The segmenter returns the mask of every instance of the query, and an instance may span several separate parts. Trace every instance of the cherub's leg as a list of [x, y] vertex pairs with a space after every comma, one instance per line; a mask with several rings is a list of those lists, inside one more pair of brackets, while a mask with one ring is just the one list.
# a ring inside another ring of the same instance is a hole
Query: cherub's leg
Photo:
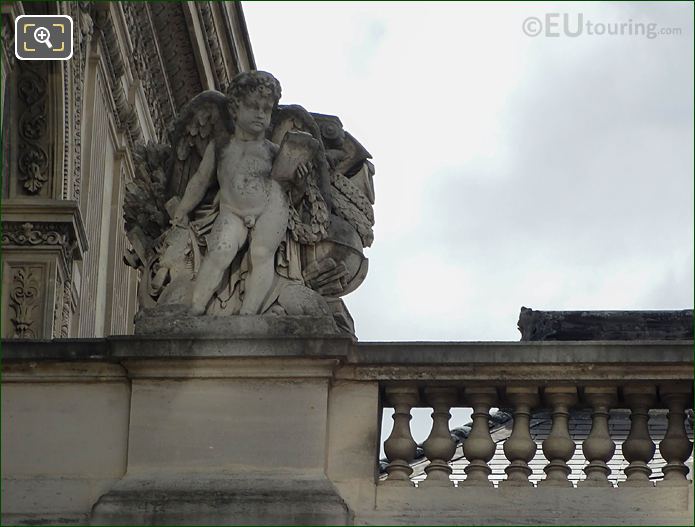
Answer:
[[287, 229], [288, 213], [288, 207], [286, 201], [282, 195], [278, 199], [272, 200], [268, 208], [257, 219], [251, 234], [249, 253], [250, 261], [250, 270], [246, 280], [245, 293], [240, 312], [242, 314], [258, 314], [266, 297], [272, 286], [274, 275], [275, 254], [280, 243], [284, 238]]
[[192, 298], [191, 315], [203, 315], [214, 291], [218, 288], [225, 271], [230, 264], [245, 241], [247, 234], [247, 230], [242, 220], [232, 213], [225, 213], [221, 211], [208, 238], [208, 252], [204, 258], [196, 278]]

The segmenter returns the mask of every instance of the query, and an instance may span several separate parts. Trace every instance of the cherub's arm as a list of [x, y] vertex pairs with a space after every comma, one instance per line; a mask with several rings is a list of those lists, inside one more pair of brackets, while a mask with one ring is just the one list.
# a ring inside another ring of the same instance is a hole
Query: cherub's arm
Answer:
[[188, 224], [188, 214], [200, 203], [212, 181], [215, 170], [215, 145], [214, 141], [210, 141], [207, 146], [200, 164], [196, 172], [188, 183], [185, 191], [180, 203], [177, 208], [173, 220], [173, 224], [184, 225]]

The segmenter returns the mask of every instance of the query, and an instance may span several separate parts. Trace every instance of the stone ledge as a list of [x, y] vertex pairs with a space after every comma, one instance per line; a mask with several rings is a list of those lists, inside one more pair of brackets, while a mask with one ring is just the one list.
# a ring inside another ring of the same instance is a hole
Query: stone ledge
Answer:
[[232, 316], [193, 316], [181, 313], [186, 308], [177, 305], [142, 310], [135, 319], [135, 336], [156, 336], [198, 338], [233, 338], [316, 337], [332, 337], [341, 335], [332, 316], [284, 316], [262, 315]]
[[693, 485], [676, 489], [667, 489], [655, 487], [643, 488], [491, 488], [459, 487], [437, 488], [391, 487], [377, 485], [375, 511], [360, 507], [355, 511], [356, 523], [378, 525], [392, 524], [425, 525], [668, 525], [692, 525], [692, 511], [688, 509], [693, 497]]
[[200, 474], [186, 474], [178, 481], [147, 480], [127, 477], [97, 501], [92, 510], [91, 525], [294, 525], [346, 525], [352, 523], [352, 516], [347, 506], [331, 482], [324, 478], [289, 477], [285, 479], [275, 478], [257, 478], [237, 475], [232, 479], [211, 478]]
[[283, 335], [279, 332], [275, 335], [200, 336], [166, 335], [115, 336], [99, 339], [64, 339], [44, 340], [2, 339], [2, 358], [6, 363], [29, 361], [96, 361], [119, 362], [125, 359], [210, 358], [239, 357], [338, 357], [347, 359], [347, 366], [376, 371], [390, 368], [411, 369], [424, 367], [460, 368], [463, 374], [474, 367], [507, 365], [511, 368], [524, 367], [541, 369], [566, 365], [588, 368], [619, 368], [644, 366], [688, 368], [692, 370], [692, 341], [502, 342], [416, 342], [356, 343], [352, 337], [344, 334], [304, 334], [296, 333]]
[[349, 362], [357, 364], [383, 365], [387, 364], [406, 365], [440, 365], [455, 365], [503, 363], [529, 364], [598, 363], [683, 363], [692, 364], [693, 340], [651, 340], [649, 341], [583, 341], [467, 342], [380, 342], [358, 343], [354, 346]]

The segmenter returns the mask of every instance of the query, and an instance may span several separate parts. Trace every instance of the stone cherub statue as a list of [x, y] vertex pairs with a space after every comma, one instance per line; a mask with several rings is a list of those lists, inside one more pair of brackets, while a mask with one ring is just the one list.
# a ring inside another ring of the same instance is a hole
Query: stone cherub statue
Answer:
[[366, 277], [367, 261], [362, 250], [373, 242], [373, 168], [369, 154], [344, 128], [336, 116], [309, 113], [300, 106], [278, 106], [281, 91], [279, 82], [268, 72], [252, 71], [235, 76], [226, 95], [211, 89], [193, 98], [182, 110], [170, 132], [171, 145], [150, 143], [138, 150], [135, 179], [127, 185], [124, 212], [127, 234], [132, 246], [125, 262], [141, 271], [138, 297], [141, 309], [215, 316], [264, 314], [287, 315], [333, 315], [340, 330], [354, 332], [352, 320], [340, 297], [356, 289]]

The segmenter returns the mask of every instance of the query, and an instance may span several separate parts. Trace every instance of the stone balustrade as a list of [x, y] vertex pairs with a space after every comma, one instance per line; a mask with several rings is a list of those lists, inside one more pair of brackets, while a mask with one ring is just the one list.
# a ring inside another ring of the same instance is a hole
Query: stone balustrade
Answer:
[[[616, 451], [616, 444], [609, 434], [609, 411], [618, 408], [629, 408], [631, 423], [630, 433], [622, 445], [622, 455], [629, 465], [624, 468], [625, 478], [618, 483], [620, 487], [688, 486], [692, 483], [687, 477], [689, 470], [685, 463], [690, 458], [693, 445], [686, 430], [686, 406], [693, 399], [691, 382], [677, 382], [647, 385], [611, 383], [575, 386], [563, 384], [545, 386], [510, 384], [505, 386], [424, 384], [412, 383], [387, 383], [383, 390], [383, 406], [395, 408], [392, 431], [383, 445], [387, 460], [386, 477], [381, 480], [382, 485], [413, 485], [411, 464], [415, 463], [417, 445], [410, 431], [411, 409], [418, 407], [433, 408], [431, 433], [423, 445], [426, 478], [419, 482], [419, 486], [453, 486], [451, 463], [457, 449], [449, 425], [451, 409], [463, 406], [472, 408], [472, 424], [470, 432], [462, 443], [466, 478], [459, 482], [459, 486], [492, 487], [490, 463], [498, 447], [492, 437], [489, 424], [491, 407], [505, 407], [513, 413], [513, 431], [502, 447], [508, 464], [504, 470], [508, 477], [499, 482], [499, 486], [531, 486], [529, 462], [534, 458], [538, 445], [532, 438], [529, 427], [531, 410], [544, 407], [549, 409], [552, 421], [551, 431], [542, 441], [542, 451], [547, 461], [539, 486], [574, 487], [568, 477], [571, 471], [568, 462], [580, 448], [586, 461], [578, 487], [614, 487], [607, 477], [612, 473], [609, 464]], [[665, 436], [659, 441], [659, 451], [666, 464], [662, 467], [663, 477], [656, 482], [650, 479], [656, 446], [648, 428], [649, 410], [662, 409], [668, 412], [668, 425]], [[590, 434], [582, 442], [571, 435], [569, 425], [570, 409], [590, 409]]]
[[[693, 495], [690, 427], [683, 426], [692, 402], [692, 341], [421, 343], [355, 343], [349, 337], [313, 334], [299, 323], [291, 335], [115, 337], [91, 340], [5, 341], [3, 348], [2, 432], [3, 458], [3, 524], [61, 522], [103, 524], [277, 523], [324, 524], [626, 524], [691, 524]], [[413, 411], [418, 408], [432, 409], [431, 429], [420, 446], [413, 437]], [[464, 438], [451, 432], [451, 414], [458, 408], [471, 408], [471, 423]], [[385, 409], [393, 409], [393, 426], [383, 440], [385, 471], [379, 472], [381, 420]], [[488, 425], [498, 408], [512, 415], [503, 438]], [[616, 417], [629, 415], [623, 437], [612, 434]], [[541, 439], [534, 426], [541, 411], [549, 423]], [[588, 427], [578, 436], [572, 426], [579, 411]], [[664, 422], [659, 438], [652, 430], [657, 418]]]

